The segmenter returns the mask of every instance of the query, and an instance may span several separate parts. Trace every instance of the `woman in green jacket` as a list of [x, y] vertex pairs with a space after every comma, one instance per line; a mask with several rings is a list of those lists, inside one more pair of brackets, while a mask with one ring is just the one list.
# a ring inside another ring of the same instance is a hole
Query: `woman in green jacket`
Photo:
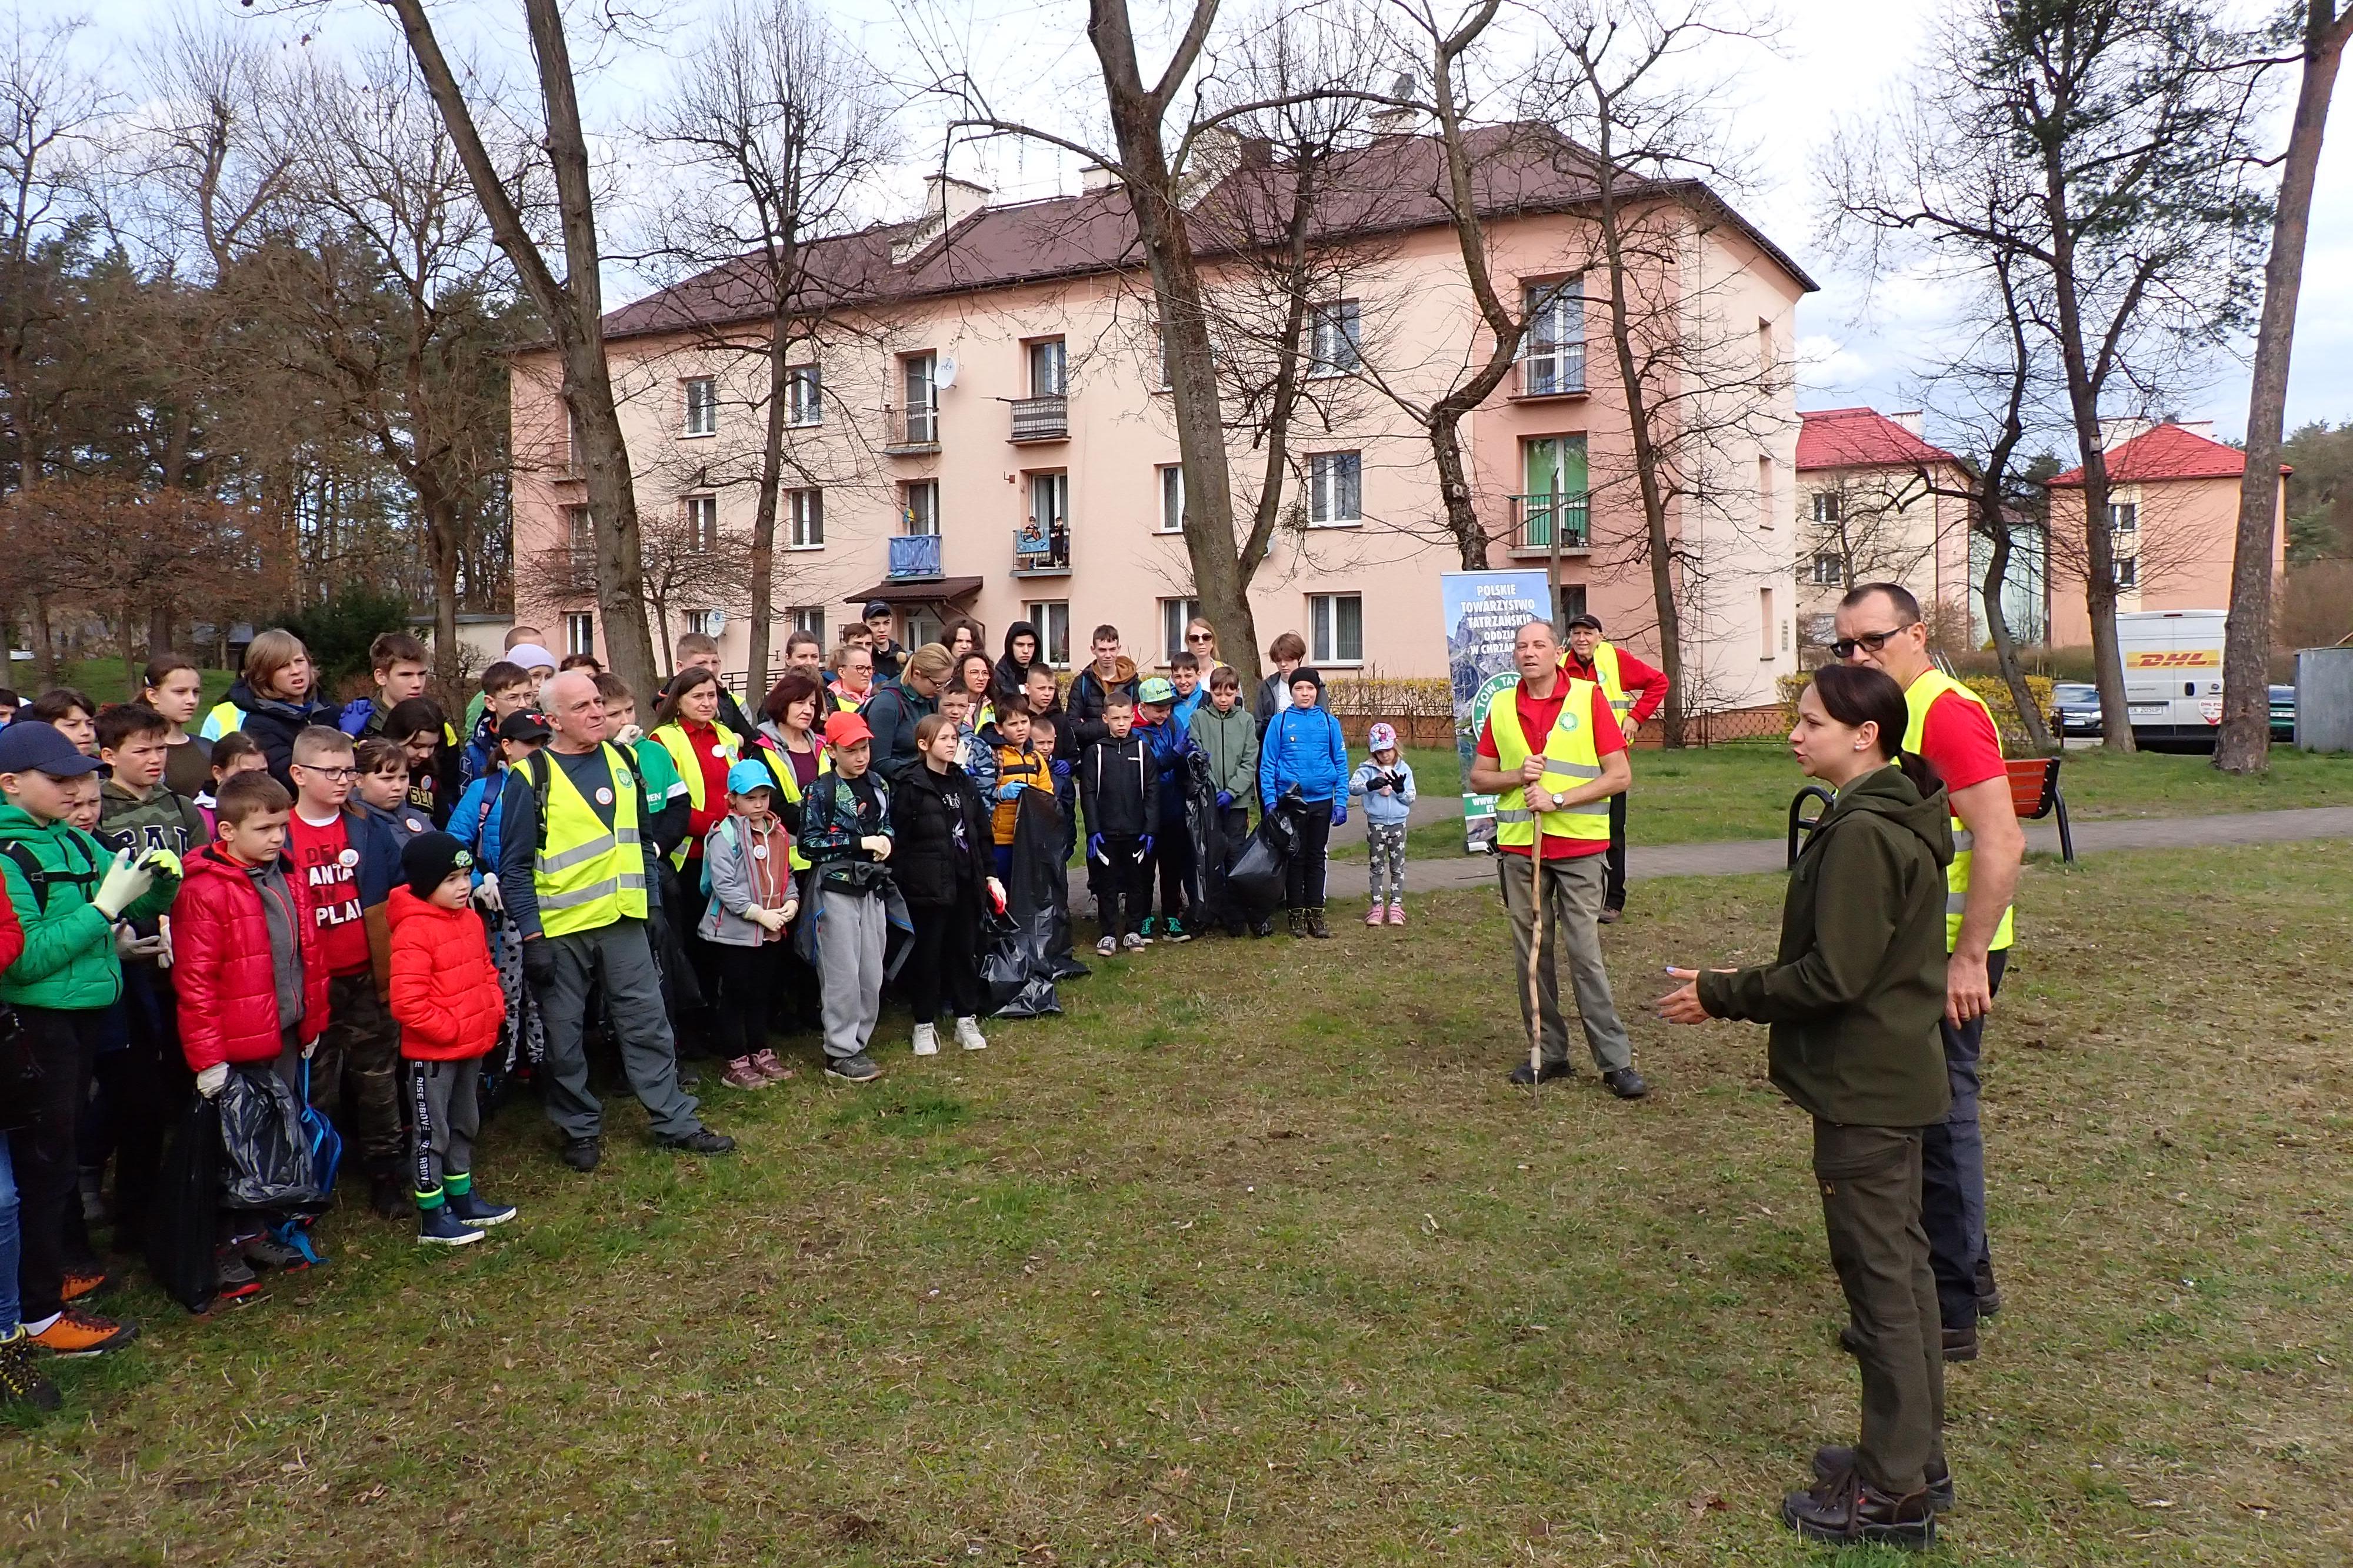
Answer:
[[1789, 742], [1802, 771], [1836, 793], [1789, 876], [1776, 962], [1737, 970], [1668, 971], [1685, 984], [1658, 1005], [1668, 1022], [1737, 1019], [1767, 1024], [1769, 1077], [1814, 1122], [1814, 1155], [1831, 1258], [1852, 1314], [1842, 1342], [1858, 1357], [1862, 1384], [1861, 1436], [1854, 1447], [1826, 1447], [1814, 1455], [1815, 1486], [1784, 1500], [1783, 1520], [1809, 1538], [1841, 1542], [1876, 1541], [1919, 1549], [1933, 1542], [1935, 1514], [1953, 1502], [1941, 1437], [1943, 1398], [1940, 1322], [1921, 1208], [1922, 1129], [1945, 1116], [1950, 1098], [1937, 1026], [1945, 1006], [1944, 870], [1953, 853], [1947, 794], [1926, 762], [1899, 750], [1908, 718], [1902, 689], [1877, 668], [1836, 664], [1819, 670], [1802, 696]]

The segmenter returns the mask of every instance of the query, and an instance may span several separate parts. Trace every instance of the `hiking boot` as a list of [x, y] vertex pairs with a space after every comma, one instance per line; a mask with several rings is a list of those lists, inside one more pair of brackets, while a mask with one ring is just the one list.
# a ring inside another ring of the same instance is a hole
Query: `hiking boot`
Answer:
[[1622, 909], [1605, 907], [1597, 914], [1597, 923], [1604, 925], [1619, 923], [1622, 918], [1623, 913]]
[[913, 1041], [913, 1055], [919, 1057], [937, 1056], [939, 1047], [935, 1023], [928, 1020], [914, 1025]]
[[695, 1131], [681, 1135], [662, 1137], [658, 1140], [659, 1146], [674, 1152], [708, 1155], [723, 1154], [733, 1152], [737, 1145], [733, 1138], [705, 1127], [698, 1127]]
[[1392, 927], [1403, 927], [1406, 923], [1405, 910], [1401, 900], [1392, 900], [1388, 907], [1387, 923]]
[[1310, 936], [1316, 939], [1330, 939], [1332, 933], [1326, 921], [1324, 906], [1315, 906], [1307, 910], [1307, 930]]
[[417, 1242], [420, 1246], [454, 1247], [475, 1243], [482, 1240], [482, 1232], [461, 1224], [446, 1201], [418, 1209]]
[[845, 1058], [828, 1058], [825, 1068], [828, 1077], [859, 1084], [871, 1082], [882, 1076], [882, 1069], [862, 1052]]
[[1187, 930], [1181, 919], [1174, 915], [1165, 918], [1163, 924], [1163, 937], [1171, 943], [1182, 943], [1193, 940], [1192, 933]]
[[1616, 1097], [1624, 1100], [1637, 1100], [1646, 1097], [1650, 1090], [1646, 1080], [1636, 1068], [1630, 1067], [1602, 1073], [1603, 1082]]
[[1131, 952], [1140, 951], [1149, 944], [1150, 939], [1138, 932], [1130, 932], [1124, 937], [1123, 944], [1125, 949]]
[[1531, 1070], [1529, 1064], [1524, 1060], [1513, 1068], [1507, 1080], [1515, 1086], [1527, 1087], [1541, 1081], [1572, 1079], [1577, 1076], [1577, 1070], [1573, 1064], [1565, 1059], [1557, 1062], [1550, 1061], [1543, 1063], [1540, 1076]]
[[[1940, 1461], [1932, 1461], [1926, 1470], [1926, 1493], [1930, 1510], [1940, 1512], [1952, 1511], [1957, 1506], [1956, 1491], [1947, 1466]], [[1855, 1450], [1851, 1447], [1825, 1446], [1817, 1449], [1813, 1457], [1813, 1471], [1818, 1481], [1831, 1480], [1842, 1472], [1853, 1470]]]
[[955, 1020], [955, 1033], [958, 1045], [966, 1052], [985, 1050], [988, 1042], [981, 1033], [976, 1017], [961, 1016]]
[[516, 1218], [518, 1211], [514, 1206], [494, 1203], [470, 1187], [466, 1192], [445, 1192], [445, 1206], [461, 1224], [477, 1230], [489, 1228]]
[[216, 1248], [216, 1300], [236, 1304], [259, 1294], [261, 1289], [253, 1268], [243, 1255], [239, 1243], [232, 1242]]
[[1295, 939], [1303, 939], [1306, 935], [1306, 911], [1303, 909], [1291, 909], [1286, 911], [1288, 934]]
[[560, 1158], [570, 1169], [581, 1173], [593, 1173], [601, 1160], [601, 1139], [596, 1136], [567, 1139], [560, 1152]]
[[1975, 1271], [1975, 1287], [1978, 1314], [1981, 1319], [1997, 1315], [2001, 1308], [2001, 1297], [1989, 1258], [1980, 1258]]
[[43, 1331], [26, 1335], [32, 1344], [59, 1357], [71, 1358], [90, 1356], [115, 1351], [133, 1342], [139, 1333], [136, 1327], [68, 1305]]
[[62, 1398], [57, 1387], [33, 1362], [31, 1339], [12, 1325], [11, 1332], [0, 1341], [0, 1408], [23, 1404], [47, 1412], [59, 1409]]
[[65, 1273], [60, 1296], [61, 1301], [69, 1303], [93, 1297], [109, 1288], [114, 1282], [100, 1266], [69, 1267]]
[[1978, 1337], [1974, 1327], [1965, 1328], [1947, 1328], [1941, 1330], [1941, 1354], [1946, 1363], [1974, 1362], [1979, 1355]]
[[369, 1177], [369, 1207], [380, 1217], [394, 1219], [401, 1217], [413, 1204], [413, 1198], [403, 1178], [394, 1173], [374, 1173]]
[[1781, 1511], [1783, 1521], [1805, 1538], [1840, 1545], [1872, 1542], [1916, 1551], [1924, 1550], [1934, 1542], [1935, 1514], [1926, 1491], [1897, 1500], [1871, 1487], [1850, 1469], [1817, 1483], [1811, 1489], [1787, 1495]]
[[758, 1070], [768, 1082], [775, 1083], [792, 1079], [795, 1075], [795, 1069], [784, 1064], [772, 1048], [764, 1048], [754, 1053], [750, 1059], [754, 1068]]
[[301, 1251], [265, 1232], [240, 1239], [237, 1249], [243, 1259], [256, 1267], [291, 1272], [309, 1268], [311, 1259]]
[[1388, 905], [1376, 900], [1370, 906], [1363, 922], [1369, 927], [1378, 927], [1385, 923]]
[[1251, 923], [1250, 930], [1253, 939], [1263, 939], [1272, 935], [1273, 926], [1271, 916], [1261, 918]]
[[730, 1088], [748, 1090], [766, 1088], [769, 1080], [755, 1066], [751, 1056], [731, 1058], [722, 1078], [723, 1084]]
[[1116, 954], [1119, 950], [1119, 942], [1114, 936], [1105, 935], [1099, 939], [1095, 950], [1099, 956], [1109, 957]]

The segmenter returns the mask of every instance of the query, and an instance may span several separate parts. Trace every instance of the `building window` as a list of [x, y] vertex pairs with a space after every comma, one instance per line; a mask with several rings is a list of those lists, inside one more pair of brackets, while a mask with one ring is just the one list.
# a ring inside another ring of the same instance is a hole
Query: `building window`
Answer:
[[1762, 376], [1769, 379], [1777, 366], [1777, 361], [1772, 323], [1766, 319], [1758, 319], [1757, 330], [1758, 363]]
[[585, 455], [585, 437], [577, 411], [566, 408], [566, 443], [564, 458], [564, 467], [567, 471], [576, 475], [582, 467]]
[[1183, 468], [1180, 464], [1170, 464], [1158, 467], [1160, 507], [1157, 531], [1164, 533], [1178, 533], [1182, 532], [1185, 499]]
[[717, 412], [715, 381], [709, 377], [688, 378], [683, 384], [685, 403], [683, 434], [691, 437], [709, 436], [716, 434]]
[[1039, 641], [1039, 660], [1058, 669], [1070, 668], [1070, 606], [1068, 601], [1030, 601], [1024, 605], [1024, 617], [1037, 630]]
[[825, 544], [822, 489], [804, 489], [788, 491], [786, 497], [790, 548], [810, 550], [821, 548]]
[[1556, 620], [1562, 624], [1586, 614], [1588, 610], [1588, 589], [1585, 584], [1563, 584], [1560, 588]]
[[1341, 300], [1315, 305], [1312, 324], [1312, 375], [1328, 376], [1348, 374], [1361, 368], [1361, 336], [1359, 302], [1355, 300]]
[[1160, 661], [1165, 664], [1184, 648], [1183, 633], [1187, 623], [1202, 615], [1200, 600], [1188, 598], [1164, 598], [1159, 601], [1163, 651]]
[[726, 618], [723, 611], [713, 609], [689, 612], [686, 618], [689, 631], [715, 638], [723, 634]]
[[787, 613], [793, 632], [804, 632], [818, 637], [822, 644], [826, 634], [826, 608], [822, 605], [793, 606]]
[[1321, 526], [1353, 524], [1361, 521], [1361, 456], [1356, 452], [1314, 454], [1310, 459], [1310, 487], [1309, 522]]
[[2108, 507], [2110, 530], [2113, 534], [2125, 534], [2137, 532], [2137, 505], [2133, 502], [2111, 502]]
[[595, 653], [595, 616], [593, 612], [571, 612], [565, 616], [565, 650], [567, 655]]
[[1775, 620], [1773, 590], [1769, 587], [1761, 587], [1758, 591], [1759, 618], [1759, 658], [1771, 659], [1775, 653]]
[[819, 426], [823, 419], [823, 397], [820, 368], [814, 364], [789, 367], [786, 374], [787, 423], [795, 428]]
[[938, 615], [928, 609], [912, 609], [906, 612], [904, 640], [906, 647], [916, 648], [942, 639], [943, 626]]
[[1318, 666], [1362, 664], [1363, 658], [1361, 595], [1321, 595], [1310, 596], [1310, 661]]
[[1525, 330], [1522, 354], [1523, 392], [1529, 396], [1583, 391], [1585, 351], [1581, 278], [1525, 287], [1524, 291]]
[[593, 561], [595, 541], [592, 517], [589, 508], [584, 504], [565, 508], [567, 546], [575, 556]]
[[1029, 475], [1029, 497], [1030, 520], [1039, 529], [1050, 533], [1054, 529], [1067, 525], [1069, 519], [1069, 478], [1065, 471]]
[[684, 502], [690, 547], [705, 552], [716, 552], [719, 542], [717, 497], [711, 495], [686, 497]]
[[901, 363], [904, 412], [904, 437], [908, 445], [926, 445], [937, 441], [935, 368], [936, 355], [928, 352], [902, 357]]
[[1835, 524], [1842, 521], [1842, 503], [1841, 494], [1834, 490], [1815, 492], [1811, 497], [1811, 521], [1818, 524], [1827, 525]]
[[925, 480], [902, 486], [902, 511], [903, 531], [908, 534], [937, 535], [940, 531], [938, 480]]
[[2114, 562], [2116, 584], [2120, 589], [2137, 588], [2137, 556], [2126, 555], [2117, 557]]
[[1842, 584], [1845, 579], [1844, 562], [1841, 555], [1834, 552], [1823, 552], [1813, 554], [1810, 568], [1810, 582], [1816, 586], [1837, 586]]
[[1757, 459], [1757, 489], [1760, 527], [1767, 531], [1773, 530], [1778, 520], [1776, 503], [1776, 482], [1773, 458], [1761, 455]]
[[1029, 396], [1035, 398], [1064, 396], [1067, 389], [1066, 347], [1064, 339], [1054, 338], [1031, 342], [1028, 346]]

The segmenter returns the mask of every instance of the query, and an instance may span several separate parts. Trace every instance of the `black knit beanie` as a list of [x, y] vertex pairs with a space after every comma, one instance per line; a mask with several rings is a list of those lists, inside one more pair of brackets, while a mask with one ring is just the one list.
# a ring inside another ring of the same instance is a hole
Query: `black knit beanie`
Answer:
[[459, 839], [447, 833], [435, 831], [419, 834], [409, 841], [402, 851], [402, 868], [411, 891], [419, 899], [429, 899], [454, 869], [463, 867], [470, 869], [474, 859]]

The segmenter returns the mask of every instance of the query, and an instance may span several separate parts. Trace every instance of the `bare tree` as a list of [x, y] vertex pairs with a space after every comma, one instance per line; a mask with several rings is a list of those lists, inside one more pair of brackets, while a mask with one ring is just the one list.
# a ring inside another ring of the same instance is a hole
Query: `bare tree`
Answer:
[[[1815, 484], [1810, 491], [1810, 508], [1799, 521], [1800, 551], [1798, 564], [1810, 584], [1843, 592], [1867, 581], [1904, 581], [1926, 567], [1933, 575], [1939, 542], [1933, 524], [1924, 531], [1913, 509], [1926, 502], [1932, 508], [1937, 492], [1924, 468], [1846, 471], [1832, 482]], [[1819, 563], [1834, 560], [1836, 573], [1826, 581]]]
[[63, 319], [79, 311], [58, 256], [90, 222], [86, 184], [93, 126], [107, 103], [102, 89], [71, 64], [72, 26], [29, 33], [20, 19], [10, 30], [0, 62], [0, 492], [38, 480], [48, 468], [60, 419], [62, 389], [49, 373], [56, 363], [55, 329]]

